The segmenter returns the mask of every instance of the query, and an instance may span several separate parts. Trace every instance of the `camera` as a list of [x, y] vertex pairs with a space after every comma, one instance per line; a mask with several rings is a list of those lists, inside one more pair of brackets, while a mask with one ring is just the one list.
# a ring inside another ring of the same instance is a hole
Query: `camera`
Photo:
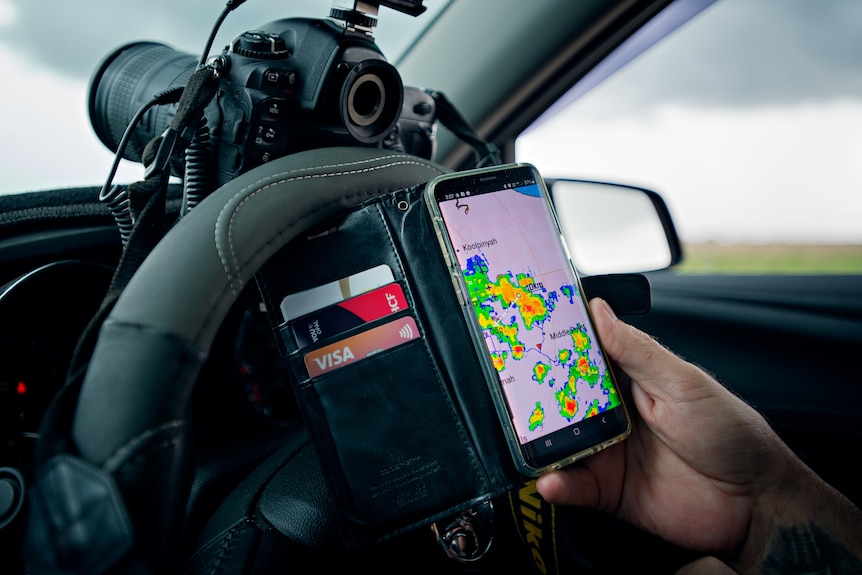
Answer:
[[[215, 97], [208, 103], [195, 140], [195, 163], [204, 164], [216, 187], [255, 167], [276, 158], [307, 149], [343, 145], [356, 145], [398, 150], [432, 160], [436, 141], [435, 99], [422, 89], [404, 87], [397, 69], [388, 63], [372, 38], [378, 2], [355, 2], [351, 9], [336, 1], [328, 19], [290, 18], [270, 22], [256, 30], [243, 32], [208, 63], [220, 76]], [[183, 86], [198, 68], [198, 58], [160, 43], [138, 42], [120, 47], [102, 61], [91, 79], [88, 102], [91, 124], [102, 143], [115, 152], [137, 111], [157, 94], [174, 87]], [[169, 126], [177, 107], [176, 103], [153, 106], [141, 117], [122, 152], [124, 158], [141, 163], [145, 146]], [[415, 16], [423, 11], [422, 2], [379, 2]], [[172, 160], [171, 173], [182, 178], [188, 157]]]

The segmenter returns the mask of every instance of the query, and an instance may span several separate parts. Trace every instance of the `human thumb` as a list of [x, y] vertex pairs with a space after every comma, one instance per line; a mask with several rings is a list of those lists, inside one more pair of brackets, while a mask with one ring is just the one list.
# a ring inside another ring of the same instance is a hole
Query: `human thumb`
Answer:
[[633, 326], [618, 319], [608, 304], [600, 298], [595, 298], [589, 302], [591, 310], [602, 345], [610, 358], [624, 371], [635, 384], [648, 394], [671, 392], [676, 385], [681, 385], [703, 377], [699, 369], [685, 361], [657, 342], [654, 338]]

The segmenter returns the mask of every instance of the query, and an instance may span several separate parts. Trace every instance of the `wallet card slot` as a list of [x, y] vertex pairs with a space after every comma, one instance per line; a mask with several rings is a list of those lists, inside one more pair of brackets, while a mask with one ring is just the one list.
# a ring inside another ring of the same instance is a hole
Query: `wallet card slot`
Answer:
[[312, 431], [339, 506], [353, 536], [359, 533], [395, 533], [417, 522], [445, 514], [449, 510], [479, 499], [488, 492], [484, 474], [423, 340], [417, 339], [364, 360], [314, 379], [298, 391], [312, 421]]

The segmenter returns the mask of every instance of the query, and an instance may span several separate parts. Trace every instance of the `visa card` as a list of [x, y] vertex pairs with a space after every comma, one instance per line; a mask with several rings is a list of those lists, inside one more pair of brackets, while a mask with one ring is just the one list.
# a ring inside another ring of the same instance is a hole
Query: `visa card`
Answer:
[[307, 353], [304, 357], [304, 362], [310, 377], [316, 377], [341, 368], [372, 355], [411, 341], [420, 337], [418, 327], [414, 319], [409, 316], [404, 316]]
[[335, 281], [292, 294], [286, 295], [280, 304], [280, 310], [285, 321], [291, 320], [371, 290], [395, 281], [391, 268], [385, 264], [377, 266]]
[[310, 346], [324, 339], [339, 335], [349, 330], [402, 310], [408, 307], [406, 298], [402, 288], [398, 283], [391, 283], [302, 317], [290, 325], [299, 349]]

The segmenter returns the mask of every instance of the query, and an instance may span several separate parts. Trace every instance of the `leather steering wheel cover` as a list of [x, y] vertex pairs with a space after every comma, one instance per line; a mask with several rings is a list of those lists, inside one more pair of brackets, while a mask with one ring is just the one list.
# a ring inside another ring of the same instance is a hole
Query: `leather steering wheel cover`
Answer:
[[[266, 164], [235, 179], [219, 189], [182, 219], [155, 249], [126, 288], [108, 321], [134, 323], [181, 337], [201, 349], [208, 348], [226, 312], [248, 279], [276, 251], [301, 231], [339, 211], [381, 194], [425, 182], [443, 172], [443, 168], [413, 156], [363, 148], [328, 148], [291, 155]], [[163, 290], [175, 287], [166, 297], [154, 297], [153, 290]]]
[[[189, 394], [219, 328], [242, 289], [267, 259], [302, 231], [347, 208], [384, 193], [421, 184], [446, 171], [441, 166], [414, 156], [366, 148], [328, 148], [299, 153], [270, 162], [237, 178], [215, 191], [183, 218], [164, 237], [134, 275], [102, 327], [81, 389], [72, 429], [73, 440], [82, 457], [114, 473], [124, 495], [160, 488], [142, 484], [158, 477], [162, 496], [180, 488], [176, 481], [187, 471], [188, 457], [182, 433], [171, 428], [185, 428]], [[160, 519], [144, 523], [166, 527], [166, 509], [149, 511], [142, 503], [137, 511], [130, 509], [134, 523], [139, 523], [138, 513], [161, 515]], [[166, 506], [181, 506], [182, 497], [173, 492]], [[148, 467], [143, 480], [137, 478], [137, 470]]]
[[[104, 324], [132, 326], [184, 341], [205, 356], [226, 314], [248, 280], [266, 260], [301, 231], [341, 211], [383, 193], [424, 183], [445, 169], [417, 157], [365, 148], [328, 148], [295, 154], [270, 162], [239, 177], [220, 188], [188, 214], [159, 243], [128, 284]], [[90, 413], [90, 407], [103, 393], [122, 393], [124, 389], [142, 384], [136, 374], [125, 368], [128, 357], [109, 357], [111, 349], [99, 338], [83, 386], [72, 433], [80, 454], [99, 465], [132, 437], [119, 426], [111, 426], [104, 413]], [[117, 372], [112, 381], [90, 377], [90, 371], [104, 365]], [[121, 396], [113, 398], [112, 410], [119, 415], [124, 407], [138, 411], [139, 405], [126, 405]]]

